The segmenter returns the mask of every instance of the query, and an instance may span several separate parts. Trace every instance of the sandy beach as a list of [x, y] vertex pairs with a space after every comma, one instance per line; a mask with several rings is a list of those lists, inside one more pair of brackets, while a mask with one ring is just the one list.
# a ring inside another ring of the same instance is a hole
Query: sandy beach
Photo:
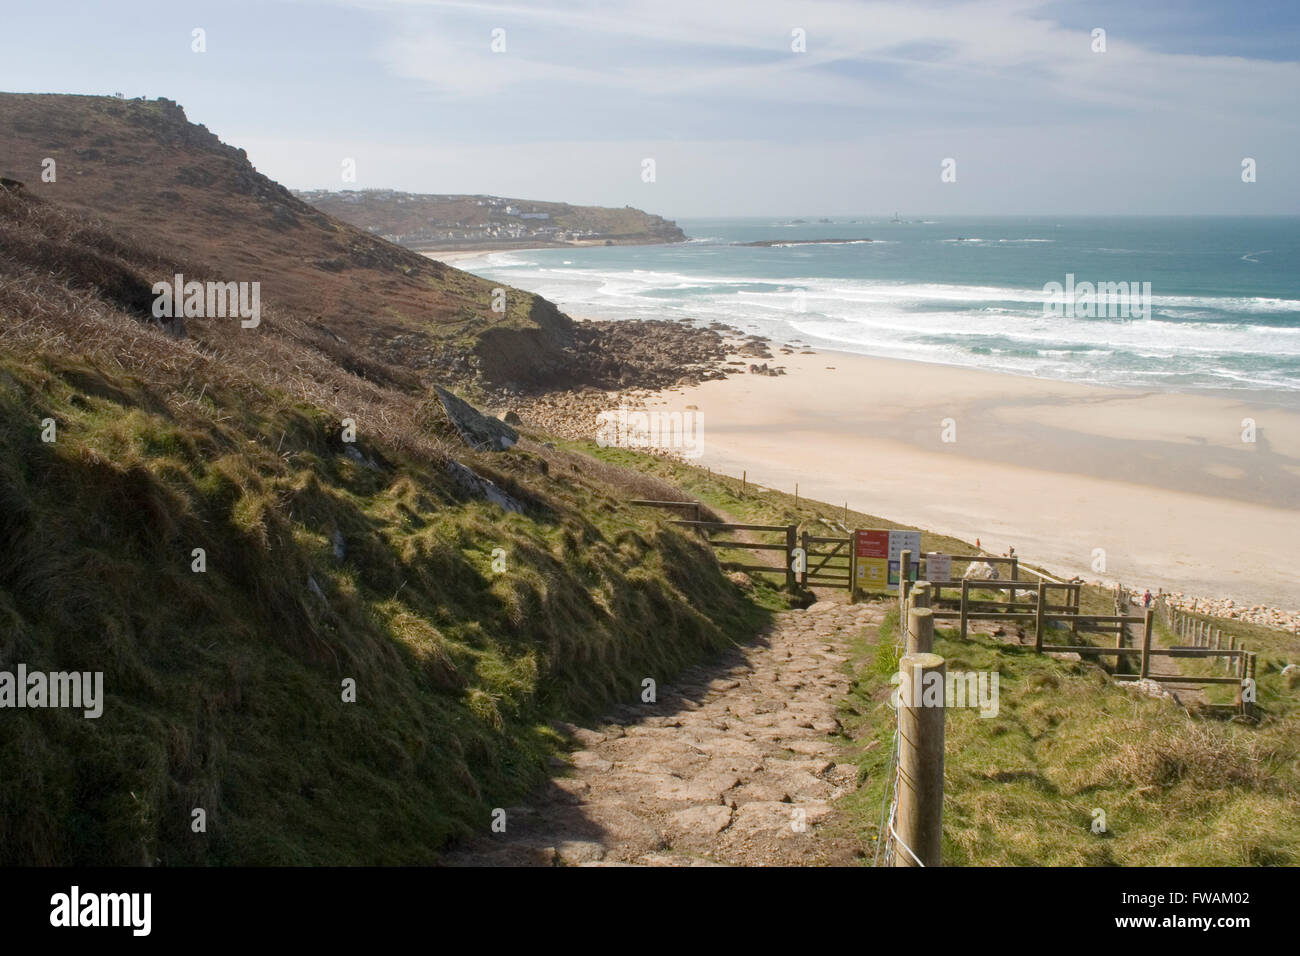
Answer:
[[[696, 405], [703, 417], [703, 464], [790, 492], [798, 481], [801, 494], [973, 541], [998, 554], [1013, 546], [1024, 559], [1063, 574], [1259, 603], [1294, 609], [1300, 604], [1294, 565], [1300, 533], [1300, 413], [1252, 395], [1173, 394], [1075, 384], [833, 352], [786, 355], [776, 350], [767, 364], [786, 366], [785, 376], [739, 375], [659, 394], [650, 404], [673, 411]], [[1255, 422], [1255, 442], [1243, 441], [1243, 418]], [[1095, 549], [1105, 549], [1105, 571], [1097, 570]]]

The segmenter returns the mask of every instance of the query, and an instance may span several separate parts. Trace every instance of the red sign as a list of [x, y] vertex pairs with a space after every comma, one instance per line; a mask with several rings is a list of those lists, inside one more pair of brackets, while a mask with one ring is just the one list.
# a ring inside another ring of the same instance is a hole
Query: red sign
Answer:
[[855, 535], [856, 540], [855, 551], [857, 558], [887, 558], [889, 554], [889, 531], [861, 530], [856, 530]]

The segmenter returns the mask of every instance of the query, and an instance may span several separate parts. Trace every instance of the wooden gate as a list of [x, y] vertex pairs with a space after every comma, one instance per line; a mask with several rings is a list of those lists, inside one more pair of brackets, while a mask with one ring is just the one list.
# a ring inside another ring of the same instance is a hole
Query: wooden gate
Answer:
[[805, 531], [801, 535], [801, 544], [805, 557], [804, 569], [799, 580], [802, 588], [810, 585], [850, 589], [851, 583], [852, 563], [851, 538], [814, 536]]

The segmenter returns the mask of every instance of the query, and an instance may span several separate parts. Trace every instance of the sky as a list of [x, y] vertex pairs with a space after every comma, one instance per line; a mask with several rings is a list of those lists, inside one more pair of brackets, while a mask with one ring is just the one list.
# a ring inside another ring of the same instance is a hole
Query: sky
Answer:
[[[265, 0], [0, 1], [0, 90], [163, 96], [183, 104], [190, 119], [243, 149], [260, 171], [292, 188], [394, 188], [416, 192], [471, 193], [642, 208], [674, 218], [729, 216], [953, 215], [1300, 214], [1300, 1], [1102, 0], [1093, 3], [1028, 0], [652, 0]], [[1254, 160], [1255, 182], [1242, 182], [1242, 163]], [[354, 160], [356, 181], [344, 181], [344, 160]], [[195, 52], [194, 30], [203, 30], [205, 52]]]

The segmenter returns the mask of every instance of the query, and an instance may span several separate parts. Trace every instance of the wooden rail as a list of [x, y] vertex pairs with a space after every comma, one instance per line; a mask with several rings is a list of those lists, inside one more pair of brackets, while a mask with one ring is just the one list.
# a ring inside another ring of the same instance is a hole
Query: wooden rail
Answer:
[[[724, 549], [741, 550], [776, 551], [785, 552], [781, 567], [745, 564], [740, 562], [720, 562], [721, 567], [727, 570], [735, 570], [784, 575], [786, 589], [792, 592], [796, 589], [796, 578], [792, 563], [797, 537], [797, 525], [769, 525], [745, 524], [715, 521], [687, 520], [674, 520], [673, 524], [694, 529], [703, 533], [710, 547], [716, 550]], [[750, 542], [735, 540], [715, 540], [709, 537], [712, 533], [730, 531], [765, 532], [784, 534], [784, 543]]]

